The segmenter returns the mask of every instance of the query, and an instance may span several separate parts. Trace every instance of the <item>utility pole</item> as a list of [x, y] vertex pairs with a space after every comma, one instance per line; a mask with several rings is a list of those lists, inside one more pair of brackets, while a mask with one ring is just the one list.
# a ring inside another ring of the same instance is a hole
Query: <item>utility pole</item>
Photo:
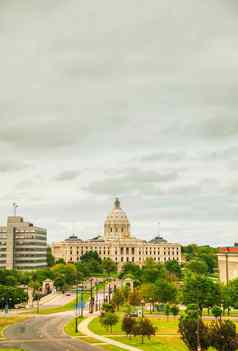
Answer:
[[90, 313], [93, 313], [93, 288], [92, 284], [93, 280], [91, 277], [90, 282]]
[[78, 298], [78, 276], [77, 274], [76, 287], [76, 297], [75, 312], [75, 333], [79, 332], [78, 331], [78, 301], [79, 303]]

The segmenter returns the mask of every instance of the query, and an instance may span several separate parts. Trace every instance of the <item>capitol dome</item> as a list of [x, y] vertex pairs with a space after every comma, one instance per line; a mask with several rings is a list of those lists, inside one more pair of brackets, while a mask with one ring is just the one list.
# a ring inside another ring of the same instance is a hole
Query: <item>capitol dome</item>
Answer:
[[114, 203], [114, 207], [110, 214], [107, 217], [104, 226], [104, 236], [105, 240], [124, 240], [130, 238], [130, 224], [126, 214], [121, 208], [120, 206], [120, 202], [118, 198], [117, 197]]

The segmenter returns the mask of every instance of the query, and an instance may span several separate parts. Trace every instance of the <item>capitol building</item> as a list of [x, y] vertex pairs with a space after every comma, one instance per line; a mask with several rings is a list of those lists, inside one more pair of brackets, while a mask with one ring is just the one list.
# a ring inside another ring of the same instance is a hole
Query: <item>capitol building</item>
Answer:
[[82, 240], [74, 235], [63, 241], [52, 243], [52, 253], [56, 260], [63, 259], [67, 263], [74, 263], [80, 260], [80, 257], [88, 251], [96, 251], [101, 258], [102, 259], [110, 258], [118, 264], [119, 268], [126, 262], [133, 262], [142, 266], [147, 258], [151, 258], [156, 262], [165, 262], [171, 260], [175, 260], [181, 263], [181, 245], [176, 243], [169, 243], [161, 237], [158, 236], [149, 241], [138, 239], [131, 235], [130, 224], [126, 213], [122, 210], [119, 199], [116, 199], [114, 203], [114, 207], [106, 219], [104, 225], [104, 236], [100, 235], [88, 240]]

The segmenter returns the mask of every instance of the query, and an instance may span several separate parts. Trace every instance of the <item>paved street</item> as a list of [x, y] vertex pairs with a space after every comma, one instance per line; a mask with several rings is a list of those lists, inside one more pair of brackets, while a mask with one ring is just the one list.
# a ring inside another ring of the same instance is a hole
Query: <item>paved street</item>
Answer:
[[16, 347], [31, 351], [91, 351], [102, 350], [98, 348], [71, 338], [64, 333], [64, 325], [73, 315], [61, 314], [48, 316], [36, 317], [29, 320], [8, 328], [5, 333], [7, 340], [1, 341], [0, 343], [0, 347]]

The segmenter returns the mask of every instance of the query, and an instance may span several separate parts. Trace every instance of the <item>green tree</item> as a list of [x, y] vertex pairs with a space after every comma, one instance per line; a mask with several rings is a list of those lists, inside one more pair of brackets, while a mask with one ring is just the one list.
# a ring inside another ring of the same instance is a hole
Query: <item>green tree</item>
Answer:
[[208, 272], [208, 267], [205, 261], [201, 260], [197, 258], [198, 259], [191, 260], [187, 265], [187, 270], [188, 268], [191, 272], [199, 274], [207, 274]]
[[156, 331], [156, 328], [155, 328], [150, 320], [146, 318], [141, 318], [137, 320], [136, 321], [133, 325], [132, 332], [134, 336], [141, 336], [141, 341], [143, 345], [144, 341], [144, 336], [148, 337], [149, 340], [152, 335], [155, 335]]
[[218, 306], [213, 306], [211, 310], [213, 316], [217, 319], [219, 318], [217, 317], [221, 318], [222, 313], [222, 309]]
[[113, 260], [109, 258], [105, 258], [102, 262], [102, 266], [103, 272], [104, 272], [108, 275], [113, 274], [111, 273], [116, 273], [117, 271], [117, 265]]
[[112, 298], [112, 304], [114, 304], [117, 308], [119, 311], [119, 306], [122, 305], [123, 305], [125, 298], [124, 300], [124, 295], [122, 290], [118, 288], [114, 291]]
[[126, 262], [123, 266], [122, 268], [122, 272], [120, 274], [120, 278], [122, 278], [128, 276], [132, 277], [135, 280], [140, 280], [141, 276], [141, 270], [140, 266], [135, 264], [136, 263], [130, 262]]
[[114, 308], [113, 304], [107, 303], [105, 303], [102, 305], [102, 309], [103, 313], [111, 312], [113, 313], [115, 309]]
[[183, 293], [183, 301], [185, 305], [194, 304], [198, 305], [201, 315], [204, 307], [208, 307], [209, 308], [220, 303], [221, 297], [220, 291], [219, 284], [215, 282], [207, 276], [194, 274], [188, 274], [184, 282]]
[[106, 329], [110, 328], [110, 332], [112, 333], [112, 329], [113, 325], [117, 324], [117, 323], [119, 319], [118, 317], [115, 313], [111, 312], [107, 312], [103, 314], [102, 314], [100, 318], [100, 322]]
[[167, 304], [165, 306], [165, 314], [167, 318], [168, 321], [169, 316], [171, 311], [170, 306], [171, 305]]
[[144, 297], [145, 302], [148, 303], [152, 304], [153, 308], [153, 312], [154, 311], [154, 307], [156, 300], [157, 302], [158, 297], [156, 285], [153, 283], [143, 283], [141, 286], [140, 291], [140, 295]]
[[221, 303], [223, 310], [223, 314], [225, 314], [225, 311], [228, 310], [228, 316], [230, 313], [230, 308], [232, 305], [233, 301], [233, 297], [230, 290], [232, 289], [228, 286], [222, 285], [221, 288]]
[[179, 311], [179, 307], [175, 305], [174, 305], [170, 307], [170, 311], [171, 313], [174, 317], [178, 315], [180, 310]]
[[157, 294], [159, 302], [164, 303], [174, 303], [176, 300], [177, 294], [177, 290], [176, 286], [172, 283], [168, 281], [164, 280], [157, 280], [155, 284], [156, 284]]
[[55, 263], [55, 260], [53, 255], [52, 254], [52, 250], [50, 246], [48, 246], [47, 249], [47, 263], [48, 267], [52, 267]]
[[148, 258], [142, 268], [141, 277], [142, 282], [152, 282], [152, 283], [159, 279], [165, 279], [166, 277], [166, 270], [164, 266], [164, 265], [154, 262], [154, 260], [150, 258]]
[[82, 262], [87, 261], [85, 262], [92, 260], [93, 260], [97, 261], [100, 265], [102, 261], [100, 257], [96, 251], [89, 251], [87, 252], [80, 257], [80, 261]]
[[180, 264], [175, 260], [170, 260], [165, 263], [165, 267], [169, 274], [171, 274], [175, 276], [176, 276], [176, 278], [180, 279], [182, 275], [182, 272]]
[[228, 289], [230, 296], [231, 306], [237, 309], [238, 307], [238, 278], [236, 279], [235, 279], [229, 282]]

